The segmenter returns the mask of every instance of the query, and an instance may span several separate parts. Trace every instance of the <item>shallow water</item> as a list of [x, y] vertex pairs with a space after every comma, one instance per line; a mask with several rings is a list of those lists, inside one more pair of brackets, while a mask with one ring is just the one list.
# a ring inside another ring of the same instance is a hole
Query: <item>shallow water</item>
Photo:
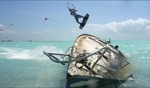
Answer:
[[[49, 58], [43, 54], [43, 51], [57, 53], [63, 53], [71, 46], [72, 46], [73, 42], [68, 41], [64, 41], [58, 42], [53, 41], [49, 42], [0, 42], [0, 87], [52, 87], [65, 88], [66, 82], [66, 77], [67, 65], [65, 65], [57, 64], [49, 60]], [[139, 41], [125, 41], [121, 40], [119, 41], [112, 41], [113, 46], [114, 45], [119, 45], [119, 50], [129, 57], [129, 60], [131, 64], [131, 68], [130, 71], [133, 75], [134, 77], [134, 81], [126, 82], [128, 83], [123, 84], [123, 86], [133, 88], [133, 87], [137, 88], [146, 87], [150, 87], [150, 80], [149, 76], [150, 76], [149, 72], [150, 68], [150, 53], [149, 55], [150, 49], [150, 41], [143, 40]]]

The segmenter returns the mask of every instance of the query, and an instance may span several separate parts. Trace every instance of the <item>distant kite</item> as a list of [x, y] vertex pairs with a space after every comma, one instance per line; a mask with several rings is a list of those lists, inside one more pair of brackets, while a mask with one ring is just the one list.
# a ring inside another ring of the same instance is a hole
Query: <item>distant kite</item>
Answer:
[[48, 19], [46, 16], [45, 21], [49, 19], [49, 17]]
[[13, 25], [12, 23], [11, 26]]

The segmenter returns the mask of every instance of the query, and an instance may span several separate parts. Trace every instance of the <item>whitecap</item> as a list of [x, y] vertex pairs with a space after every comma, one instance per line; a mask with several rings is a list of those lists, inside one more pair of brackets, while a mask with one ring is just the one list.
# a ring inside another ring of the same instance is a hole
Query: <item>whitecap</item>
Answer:
[[17, 48], [12, 48], [0, 47], [0, 53], [1, 51], [0, 56], [5, 58], [8, 59], [13, 59], [28, 60], [47, 60], [48, 59], [43, 53], [43, 51], [57, 53], [63, 53], [63, 50], [60, 49], [54, 46], [39, 46], [41, 47], [37, 47], [33, 49], [29, 49]]

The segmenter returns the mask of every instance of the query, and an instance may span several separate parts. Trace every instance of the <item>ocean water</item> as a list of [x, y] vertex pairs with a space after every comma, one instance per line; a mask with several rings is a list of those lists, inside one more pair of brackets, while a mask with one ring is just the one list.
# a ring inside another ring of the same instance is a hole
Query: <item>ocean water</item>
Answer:
[[[43, 51], [57, 53], [64, 53], [69, 47], [73, 45], [73, 41], [54, 41], [44, 42], [40, 41], [42, 42], [0, 42], [0, 87], [47, 87], [52, 88], [50, 87], [61, 88], [65, 88], [66, 83], [66, 79], [67, 65], [58, 64], [51, 61], [50, 61], [48, 57], [43, 54]], [[135, 88], [150, 87], [150, 71], [149, 73], [150, 67], [150, 41], [145, 40], [125, 41], [121, 40], [113, 41], [112, 39], [112, 45], [119, 45], [119, 50], [127, 56], [128, 56], [129, 60], [131, 64], [130, 73], [132, 73], [134, 78], [134, 82], [131, 82], [123, 84], [124, 87], [132, 88], [135, 87]]]

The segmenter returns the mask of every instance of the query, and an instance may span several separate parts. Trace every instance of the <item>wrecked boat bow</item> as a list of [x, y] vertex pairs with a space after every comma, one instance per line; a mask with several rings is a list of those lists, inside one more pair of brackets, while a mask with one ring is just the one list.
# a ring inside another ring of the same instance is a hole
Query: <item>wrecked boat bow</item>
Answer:
[[118, 46], [112, 46], [109, 41], [104, 41], [94, 36], [87, 34], [82, 34], [75, 40], [74, 45], [70, 48], [69, 48], [65, 54], [51, 53], [44, 52], [44, 54], [48, 56], [51, 60], [57, 63], [60, 63], [64, 65], [66, 63], [68, 64], [67, 75], [67, 81], [66, 88], [72, 88], [76, 87], [79, 88], [84, 87], [88, 88], [93, 87], [91, 88], [108, 87], [106, 86], [116, 87], [120, 86], [129, 76], [130, 78], [129, 69], [129, 64], [130, 64], [125, 56], [118, 50]]

